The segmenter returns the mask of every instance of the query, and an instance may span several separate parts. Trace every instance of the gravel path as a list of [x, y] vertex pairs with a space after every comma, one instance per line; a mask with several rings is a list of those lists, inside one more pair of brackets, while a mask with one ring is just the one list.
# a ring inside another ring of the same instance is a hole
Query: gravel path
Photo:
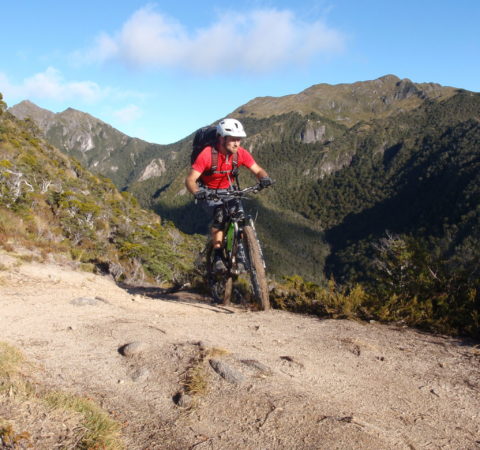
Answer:
[[277, 311], [251, 312], [242, 309], [211, 306], [205, 298], [188, 292], [166, 295], [155, 289], [122, 289], [109, 278], [76, 271], [66, 266], [30, 263], [18, 264], [16, 259], [2, 253], [0, 260], [1, 341], [16, 345], [38, 369], [36, 375], [46, 385], [93, 398], [124, 424], [123, 434], [127, 449], [334, 449], [480, 449], [480, 350], [478, 346], [450, 338], [421, 333], [410, 329], [371, 323], [321, 319]]

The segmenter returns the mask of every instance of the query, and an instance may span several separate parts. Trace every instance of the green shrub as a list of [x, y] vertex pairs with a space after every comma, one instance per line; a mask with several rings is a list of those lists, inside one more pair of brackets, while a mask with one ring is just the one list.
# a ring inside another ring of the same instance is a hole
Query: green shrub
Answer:
[[320, 286], [314, 283], [305, 281], [299, 276], [293, 276], [291, 277], [285, 277], [283, 283], [277, 284], [271, 294], [271, 298], [273, 305], [282, 309], [294, 312], [299, 312], [318, 315], [323, 317], [342, 318], [355, 318], [364, 316], [364, 312], [365, 306], [368, 301], [368, 297], [361, 285], [357, 284], [349, 288], [338, 286], [333, 279], [329, 280], [326, 286]]
[[430, 249], [426, 243], [418, 239], [389, 235], [376, 246], [376, 255], [371, 274], [372, 281], [368, 286], [370, 301], [369, 310], [381, 320], [402, 321], [409, 325], [450, 334], [463, 334], [478, 337], [480, 326], [479, 316], [480, 306], [480, 278], [476, 272], [460, 266], [454, 266]]

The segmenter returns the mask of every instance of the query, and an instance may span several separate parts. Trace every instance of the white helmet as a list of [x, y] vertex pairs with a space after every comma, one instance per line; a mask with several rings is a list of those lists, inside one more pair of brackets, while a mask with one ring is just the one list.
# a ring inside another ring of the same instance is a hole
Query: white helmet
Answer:
[[242, 138], [247, 137], [242, 124], [238, 120], [230, 118], [226, 118], [219, 122], [217, 126], [217, 133], [221, 136], [227, 136], [240, 137]]

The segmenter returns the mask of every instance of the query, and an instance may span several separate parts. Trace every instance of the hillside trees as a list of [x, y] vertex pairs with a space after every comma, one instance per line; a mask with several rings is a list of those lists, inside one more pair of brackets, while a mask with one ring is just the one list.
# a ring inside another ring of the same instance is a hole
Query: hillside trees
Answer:
[[181, 282], [188, 274], [200, 245], [198, 239], [181, 234], [170, 224], [161, 225], [157, 215], [139, 208], [137, 200], [128, 192], [120, 193], [110, 180], [91, 174], [76, 161], [64, 155], [35, 135], [35, 128], [30, 121], [18, 121], [6, 112], [0, 120], [0, 244], [9, 250], [20, 244], [37, 249], [41, 258], [56, 254], [67, 254], [86, 268], [108, 271], [118, 279], [134, 281], [146, 280], [168, 283]]
[[[464, 267], [453, 265], [440, 254], [436, 248], [417, 238], [399, 236], [388, 234], [375, 245], [376, 255], [373, 261], [371, 274], [373, 281], [369, 286], [370, 294], [377, 300], [374, 302], [376, 315], [383, 320], [400, 320], [412, 325], [447, 333], [464, 334], [480, 337], [480, 269], [478, 262]], [[381, 303], [378, 299], [385, 299]]]
[[0, 115], [6, 110], [7, 106], [7, 105], [3, 100], [3, 96], [1, 92], [0, 94]]

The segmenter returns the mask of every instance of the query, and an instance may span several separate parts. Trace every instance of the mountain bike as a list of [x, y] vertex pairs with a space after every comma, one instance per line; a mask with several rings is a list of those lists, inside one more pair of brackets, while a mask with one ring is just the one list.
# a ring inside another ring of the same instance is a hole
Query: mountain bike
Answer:
[[265, 271], [266, 267], [252, 217], [244, 213], [242, 201], [248, 194], [256, 193], [263, 189], [259, 184], [239, 190], [234, 190], [226, 192], [212, 192], [207, 195], [207, 199], [221, 202], [225, 219], [223, 250], [222, 257], [227, 271], [220, 273], [215, 272], [213, 267], [214, 259], [214, 251], [211, 239], [208, 240], [205, 252], [207, 282], [214, 302], [225, 305], [229, 305], [234, 297], [239, 297], [244, 304], [246, 300], [253, 300], [261, 310], [268, 310], [270, 306], [268, 287]]

